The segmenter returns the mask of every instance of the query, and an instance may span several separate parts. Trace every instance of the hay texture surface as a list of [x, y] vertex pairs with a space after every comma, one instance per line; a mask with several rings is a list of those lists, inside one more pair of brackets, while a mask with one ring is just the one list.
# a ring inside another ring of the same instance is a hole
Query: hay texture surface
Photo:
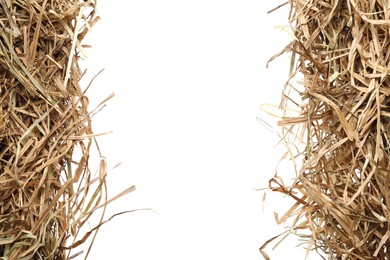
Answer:
[[[283, 141], [296, 143], [293, 150], [289, 148], [290, 158], [299, 166], [291, 184], [285, 184], [279, 175], [269, 181], [271, 189], [288, 195], [297, 201], [284, 216], [276, 219], [279, 223], [293, 218], [291, 230], [303, 238], [308, 249], [314, 249], [326, 259], [389, 259], [390, 251], [390, 120], [390, 5], [389, 1], [363, 0], [330, 1], [314, 0], [290, 0], [286, 4], [290, 6], [290, 22], [293, 40], [281, 53], [290, 52], [292, 56], [291, 78], [286, 85], [280, 108], [285, 111], [284, 117], [279, 123], [282, 129]], [[300, 111], [299, 115], [292, 116], [290, 112], [298, 107]], [[260, 249], [266, 258], [265, 248], [272, 238]], [[298, 84], [293, 83], [298, 74], [301, 79]]]
[[94, 1], [69, 1], [63, 0], [25, 1], [0, 0], [0, 7], [0, 202], [0, 259], [66, 259], [71, 257], [73, 251], [89, 237], [98, 227], [81, 237], [79, 231], [94, 211], [105, 201], [104, 191], [106, 171], [104, 158], [101, 159], [100, 174], [93, 176], [88, 169], [89, 152], [94, 136], [91, 126], [91, 116], [88, 110], [88, 99], [78, 83], [82, 77], [78, 62], [84, 51], [81, 41], [97, 19], [94, 12]]

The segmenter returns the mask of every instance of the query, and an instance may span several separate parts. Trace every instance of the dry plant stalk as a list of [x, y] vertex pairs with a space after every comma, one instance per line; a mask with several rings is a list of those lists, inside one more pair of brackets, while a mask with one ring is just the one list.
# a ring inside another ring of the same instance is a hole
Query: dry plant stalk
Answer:
[[[290, 10], [289, 22], [294, 39], [281, 53], [291, 52], [296, 61], [282, 98], [281, 107], [286, 113], [280, 124], [284, 142], [304, 143], [303, 148], [295, 151], [289, 150], [292, 159], [298, 162], [298, 170], [293, 182], [287, 186], [277, 174], [270, 182], [270, 189], [291, 196], [296, 202], [279, 222], [292, 219], [291, 231], [300, 234], [307, 244], [307, 255], [311, 249], [330, 259], [389, 259], [390, 249], [390, 109], [390, 2], [379, 0], [328, 0], [289, 0]], [[287, 113], [292, 107], [301, 109], [301, 113], [293, 117]], [[292, 83], [295, 75], [299, 75], [303, 78], [298, 87]], [[264, 249], [273, 239], [269, 239], [260, 250], [267, 259]], [[297, 91], [300, 98], [295, 98], [291, 91]]]
[[[91, 114], [88, 110], [88, 99], [79, 84], [82, 75], [78, 62], [85, 47], [80, 42], [97, 20], [94, 1], [56, 0], [37, 0], [33, 1], [21, 0], [0, 0], [0, 177], [0, 259], [71, 259], [76, 247], [85, 242], [91, 234], [92, 241], [103, 221], [103, 213], [99, 224], [89, 232], [81, 235], [80, 230], [97, 208], [104, 208], [109, 201], [106, 197], [106, 164], [102, 156], [100, 167], [100, 176], [93, 177], [88, 167], [90, 149], [95, 136], [91, 127]], [[127, 192], [132, 191], [135, 187], [130, 187]]]

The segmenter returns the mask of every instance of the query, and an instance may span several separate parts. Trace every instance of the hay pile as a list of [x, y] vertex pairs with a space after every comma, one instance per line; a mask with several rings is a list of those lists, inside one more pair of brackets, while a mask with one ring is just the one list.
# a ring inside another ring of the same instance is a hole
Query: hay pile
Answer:
[[[292, 218], [292, 232], [300, 234], [307, 244], [308, 250], [313, 249], [329, 259], [389, 259], [390, 251], [390, 112], [390, 7], [389, 1], [371, 0], [324, 1], [320, 0], [290, 0], [291, 11], [289, 19], [294, 39], [283, 51], [292, 53], [294, 67], [289, 82], [284, 90], [281, 107], [286, 113], [280, 124], [284, 138], [305, 143], [304, 148], [296, 151], [290, 149], [292, 159], [301, 161], [298, 173], [291, 185], [284, 184], [279, 175], [269, 181], [272, 191], [283, 192], [297, 201], [279, 222]], [[298, 107], [301, 111], [299, 116], [287, 116], [287, 112]], [[299, 86], [294, 86], [293, 79], [297, 75], [303, 76]], [[264, 249], [273, 239], [269, 239], [260, 250], [267, 259]], [[293, 91], [297, 91], [300, 99], [294, 97]], [[304, 231], [309, 231], [307, 236]]]
[[89, 171], [88, 164], [90, 149], [95, 136], [91, 127], [91, 114], [88, 110], [88, 99], [79, 84], [82, 75], [78, 62], [84, 51], [81, 41], [97, 20], [94, 1], [39, 0], [35, 1], [0, 1], [0, 167], [0, 259], [67, 259], [78, 253], [75, 248], [84, 242], [91, 234], [95, 235], [102, 221], [90, 232], [81, 235], [80, 230], [97, 208], [106, 208], [106, 164], [104, 158], [101, 159], [99, 176], [95, 176]]

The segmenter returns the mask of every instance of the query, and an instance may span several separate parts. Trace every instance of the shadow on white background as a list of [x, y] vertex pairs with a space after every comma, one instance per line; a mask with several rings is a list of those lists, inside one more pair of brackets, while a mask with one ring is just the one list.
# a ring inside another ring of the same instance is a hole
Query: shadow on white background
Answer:
[[[253, 189], [266, 187], [284, 150], [278, 143], [278, 137], [262, 125], [256, 118], [264, 117], [259, 108], [262, 103], [278, 104], [282, 88], [289, 71], [288, 55], [265, 68], [266, 61], [285, 46], [289, 40], [288, 35], [272, 27], [287, 25], [286, 10], [267, 15], [266, 11], [283, 2], [246, 0], [152, 1], [98, 1], [98, 12], [102, 19], [84, 41], [94, 47], [88, 50], [88, 79], [102, 69], [106, 69], [95, 81], [89, 91], [91, 109], [114, 91], [116, 95], [94, 119], [93, 124], [95, 133], [113, 131], [113, 134], [97, 138], [110, 168], [121, 162], [121, 166], [109, 173], [109, 197], [134, 184], [137, 190], [110, 205], [107, 217], [121, 211], [150, 207], [156, 212], [142, 211], [118, 216], [101, 228], [89, 259], [130, 259], [139, 260], [162, 259], [178, 260], [205, 259], [263, 259], [258, 249], [265, 241], [283, 231], [285, 225], [276, 226], [272, 211], [277, 208], [287, 209], [282, 196], [269, 193], [262, 212], [262, 193]], [[272, 259], [304, 259], [304, 248], [295, 249], [297, 241], [292, 238], [287, 240], [274, 252], [268, 247], [267, 252]], [[265, 118], [272, 125], [276, 125], [276, 119]]]

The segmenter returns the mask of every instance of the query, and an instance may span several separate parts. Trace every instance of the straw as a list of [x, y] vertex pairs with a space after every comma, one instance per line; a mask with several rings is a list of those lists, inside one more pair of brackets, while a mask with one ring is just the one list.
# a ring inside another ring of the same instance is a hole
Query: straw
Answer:
[[[292, 75], [285, 87], [280, 107], [284, 117], [279, 123], [281, 135], [284, 143], [295, 143], [299, 150], [289, 150], [293, 159], [298, 162], [299, 168], [291, 183], [285, 184], [281, 182], [278, 173], [270, 182], [270, 189], [291, 196], [296, 202], [281, 221], [292, 219], [291, 233], [296, 233], [306, 242], [307, 254], [313, 250], [327, 259], [389, 259], [390, 243], [389, 239], [390, 177], [390, 139], [389, 135], [390, 123], [390, 30], [390, 7], [388, 1], [338, 0], [323, 1], [290, 0], [291, 15], [288, 20], [295, 39], [281, 53], [292, 52], [297, 61], [293, 63]], [[261, 248], [264, 257], [268, 259], [264, 248], [274, 239], [270, 239]], [[293, 115], [287, 111], [300, 108], [300, 113]], [[297, 74], [303, 79], [298, 83], [293, 80]]]
[[[88, 0], [84, 1], [51, 0], [17, 1], [0, 1], [0, 167], [0, 258], [5, 259], [70, 259], [81, 253], [78, 248], [93, 233], [93, 240], [99, 228], [103, 224], [105, 208], [113, 199], [107, 198], [107, 170], [106, 161], [99, 151], [100, 157], [99, 176], [94, 176], [89, 169], [90, 151], [96, 136], [92, 129], [87, 97], [79, 83], [83, 74], [78, 63], [85, 51], [82, 42], [84, 37], [99, 18], [95, 12], [95, 1]], [[86, 234], [80, 230], [97, 210], [100, 209], [100, 222]], [[133, 186], [118, 195], [114, 199], [134, 190]], [[92, 245], [91, 241], [88, 253]]]

